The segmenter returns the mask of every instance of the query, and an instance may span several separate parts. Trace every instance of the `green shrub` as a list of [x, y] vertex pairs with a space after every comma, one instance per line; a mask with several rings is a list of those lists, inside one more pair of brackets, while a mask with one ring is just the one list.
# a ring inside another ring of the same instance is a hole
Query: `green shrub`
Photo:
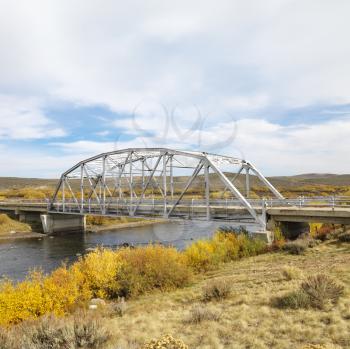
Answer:
[[191, 308], [189, 315], [185, 320], [185, 322], [189, 323], [198, 324], [204, 321], [218, 321], [221, 315], [216, 312], [214, 312], [207, 307], [202, 305], [196, 305]]
[[242, 234], [238, 236], [239, 248], [239, 257], [243, 257], [254, 256], [264, 252], [266, 249], [266, 244], [263, 240], [257, 239], [252, 238], [246, 235]]
[[298, 239], [300, 240], [291, 241], [286, 243], [282, 248], [282, 249], [290, 254], [297, 255], [304, 254], [307, 248], [307, 244], [304, 240]]
[[[112, 334], [108, 329], [106, 320], [100, 317], [86, 313], [78, 313], [75, 317], [57, 318], [53, 316], [45, 316], [40, 319], [35, 321], [25, 322], [18, 326], [15, 331], [8, 332], [8, 339], [13, 343], [17, 342], [15, 346], [8, 347], [10, 349], [52, 349], [103, 348], [112, 341]], [[0, 343], [0, 349], [7, 349], [6, 345], [2, 347]]]
[[50, 316], [44, 317], [39, 321], [31, 323], [22, 324], [21, 329], [23, 333], [22, 342], [22, 346], [29, 349], [59, 349], [63, 348], [68, 349], [74, 349], [74, 332], [70, 322]]
[[350, 232], [346, 232], [344, 233], [343, 233], [338, 236], [338, 240], [341, 242], [350, 242]]
[[86, 314], [82, 314], [82, 316], [75, 316], [73, 325], [74, 331], [75, 348], [105, 348], [105, 345], [111, 340], [112, 336], [111, 332], [108, 329], [104, 320], [97, 316], [90, 316]]
[[289, 308], [293, 309], [306, 308], [306, 309], [311, 307], [310, 300], [307, 294], [301, 290], [297, 290], [297, 291], [290, 292], [280, 297], [274, 298], [273, 302], [276, 307], [283, 308]]
[[309, 308], [322, 309], [336, 304], [344, 292], [344, 287], [338, 284], [328, 276], [323, 274], [319, 274], [314, 276], [309, 276], [301, 285], [300, 289], [293, 292], [288, 293], [285, 295], [274, 300], [275, 306], [283, 308], [291, 308], [295, 309], [302, 308]]
[[202, 297], [203, 301], [220, 300], [227, 298], [231, 293], [232, 287], [230, 282], [226, 279], [214, 279], [209, 281], [208, 281], [206, 285], [203, 287], [202, 293]]
[[322, 309], [329, 304], [333, 305], [337, 303], [339, 299], [344, 293], [344, 287], [338, 284], [331, 278], [324, 274], [319, 274], [314, 276], [310, 276], [302, 283], [301, 288], [305, 294], [307, 294], [310, 299], [311, 307]]

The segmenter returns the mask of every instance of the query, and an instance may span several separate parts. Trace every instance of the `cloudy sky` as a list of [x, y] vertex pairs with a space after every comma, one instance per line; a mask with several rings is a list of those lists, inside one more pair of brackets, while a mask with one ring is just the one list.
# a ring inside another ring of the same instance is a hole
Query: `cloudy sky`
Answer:
[[56, 177], [80, 159], [105, 151], [138, 146], [160, 146], [209, 151], [245, 158], [253, 162], [267, 175], [284, 175], [311, 172], [350, 173], [349, 153], [350, 149], [350, 2], [346, 0], [220, 0], [214, 1], [200, 0], [172, 1], [158, 0], [138, 1], [100, 0], [0, 0], [0, 176]]

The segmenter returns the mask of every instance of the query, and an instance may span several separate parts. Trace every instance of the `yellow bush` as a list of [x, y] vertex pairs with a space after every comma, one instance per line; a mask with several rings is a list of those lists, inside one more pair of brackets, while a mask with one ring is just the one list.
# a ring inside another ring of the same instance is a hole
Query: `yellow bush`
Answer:
[[108, 249], [98, 249], [82, 258], [71, 267], [71, 272], [76, 275], [78, 275], [83, 278], [87, 288], [92, 292], [93, 296], [101, 298], [110, 298], [118, 295], [118, 292], [120, 287], [117, 279], [117, 275], [121, 268], [124, 262], [123, 261], [118, 253]]
[[26, 280], [16, 285], [9, 281], [3, 282], [0, 287], [0, 325], [6, 325], [20, 322], [25, 319], [32, 318], [42, 315], [50, 311], [50, 310], [46, 305], [43, 300], [42, 275], [39, 273], [32, 273]]
[[310, 234], [312, 237], [316, 237], [321, 228], [322, 228], [323, 224], [324, 223], [311, 223], [309, 224], [310, 226]]
[[46, 307], [50, 309], [50, 312], [56, 315], [62, 315], [68, 311], [76, 307], [78, 303], [83, 303], [91, 298], [91, 292], [85, 280], [84, 275], [75, 268], [69, 270], [66, 266], [62, 266], [53, 272], [43, 280], [43, 296]]
[[220, 263], [225, 262], [239, 258], [255, 255], [265, 250], [266, 245], [264, 242], [257, 239], [253, 239], [243, 234], [239, 234], [223, 232], [217, 232], [211, 240], [198, 240], [187, 248], [184, 253], [187, 259], [187, 263], [197, 272], [204, 271], [214, 268]]
[[133, 249], [123, 249], [118, 253], [124, 262], [117, 276], [118, 281], [121, 287], [120, 291], [120, 295], [126, 297], [140, 294], [155, 289], [159, 289], [163, 291], [174, 289], [186, 285], [189, 281], [191, 276], [191, 272], [187, 265], [184, 256], [174, 248], [168, 247], [164, 247], [160, 245], [150, 245], [145, 247]]
[[64, 266], [55, 271], [46, 278], [39, 272], [32, 272], [25, 281], [15, 284], [7, 280], [0, 285], [0, 325], [14, 324], [26, 319], [35, 318], [48, 313], [52, 313], [56, 315], [63, 315], [74, 307], [80, 301], [84, 301], [90, 298], [90, 293], [84, 288], [84, 284], [82, 278], [78, 278], [76, 274], [71, 272]]
[[205, 271], [210, 269], [214, 266], [218, 264], [219, 261], [215, 258], [214, 249], [214, 245], [208, 240], [199, 240], [187, 247], [184, 252], [187, 259], [188, 265], [197, 271]]

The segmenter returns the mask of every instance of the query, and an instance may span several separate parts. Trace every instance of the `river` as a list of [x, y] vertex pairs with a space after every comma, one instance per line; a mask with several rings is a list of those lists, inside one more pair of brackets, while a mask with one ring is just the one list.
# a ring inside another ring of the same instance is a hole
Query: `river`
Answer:
[[173, 222], [129, 228], [93, 233], [83, 233], [79, 234], [75, 233], [49, 237], [17, 240], [10, 240], [0, 243], [0, 274], [2, 278], [7, 277], [14, 280], [23, 280], [31, 269], [38, 268], [47, 273], [60, 266], [62, 262], [72, 263], [81, 255], [94, 248], [100, 246], [115, 248], [125, 243], [135, 246], [144, 245], [153, 242], [158, 242], [165, 245], [171, 245], [181, 250], [194, 241], [200, 238], [207, 238], [211, 236], [220, 225], [219, 223], [207, 222], [184, 221], [182, 222]]

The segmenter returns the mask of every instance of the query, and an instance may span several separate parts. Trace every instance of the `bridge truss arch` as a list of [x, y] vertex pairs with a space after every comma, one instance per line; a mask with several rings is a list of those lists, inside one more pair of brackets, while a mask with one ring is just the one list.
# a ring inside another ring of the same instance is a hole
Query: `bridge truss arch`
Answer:
[[153, 217], [251, 222], [256, 223], [265, 229], [265, 221], [262, 212], [256, 209], [260, 201], [261, 205], [263, 200], [255, 198], [250, 199], [251, 182], [263, 184], [265, 188], [264, 195], [284, 199], [279, 192], [251, 162], [238, 158], [202, 152], [176, 150], [165, 148], [130, 148], [103, 153], [79, 162], [62, 174], [50, 204], [50, 211], [60, 213], [92, 214], [112, 216]]

